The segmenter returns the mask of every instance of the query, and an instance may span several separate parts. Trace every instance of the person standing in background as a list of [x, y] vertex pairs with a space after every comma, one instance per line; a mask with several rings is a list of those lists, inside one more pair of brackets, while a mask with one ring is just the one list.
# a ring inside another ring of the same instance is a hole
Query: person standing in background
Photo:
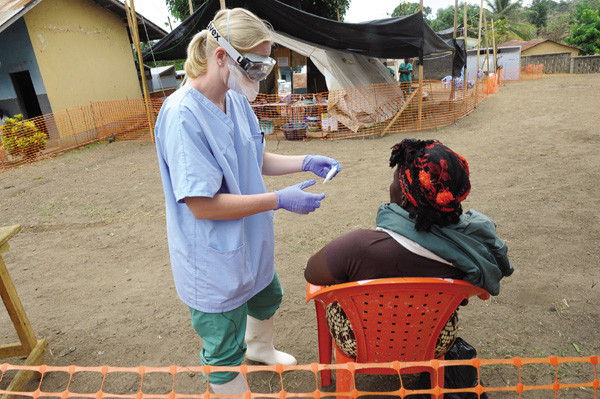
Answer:
[[405, 96], [409, 96], [411, 92], [413, 66], [408, 60], [404, 60], [400, 65], [398, 70], [399, 74], [399, 80], [401, 83], [401, 88], [405, 95]]

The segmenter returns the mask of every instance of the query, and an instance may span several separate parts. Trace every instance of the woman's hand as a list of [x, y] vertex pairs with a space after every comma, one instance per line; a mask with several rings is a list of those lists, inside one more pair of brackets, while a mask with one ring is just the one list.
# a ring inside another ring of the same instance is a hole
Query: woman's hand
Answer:
[[310, 171], [324, 179], [335, 166], [337, 170], [332, 177], [334, 177], [341, 170], [341, 166], [339, 162], [332, 158], [324, 156], [318, 155], [306, 155], [303, 161], [302, 166], [302, 171]]
[[320, 201], [326, 197], [325, 193], [315, 194], [303, 191], [305, 189], [315, 184], [315, 180], [308, 180], [275, 192], [278, 201], [276, 210], [282, 208], [295, 213], [303, 214], [307, 214], [314, 211], [315, 209], [320, 207]]

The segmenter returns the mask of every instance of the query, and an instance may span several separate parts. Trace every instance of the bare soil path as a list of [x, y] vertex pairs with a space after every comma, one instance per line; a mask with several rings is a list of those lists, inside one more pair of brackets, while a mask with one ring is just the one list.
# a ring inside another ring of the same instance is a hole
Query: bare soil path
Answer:
[[[275, 217], [277, 267], [286, 295], [276, 319], [276, 345], [296, 355], [300, 363], [317, 362], [315, 314], [312, 303], [306, 304], [303, 271], [307, 259], [329, 240], [354, 228], [374, 228], [376, 209], [387, 200], [392, 173], [388, 165], [390, 147], [405, 137], [436, 138], [466, 157], [470, 164], [473, 188], [463, 207], [479, 210], [497, 222], [499, 235], [506, 241], [516, 272], [503, 281], [500, 295], [487, 301], [474, 300], [461, 311], [461, 336], [476, 348], [482, 358], [600, 355], [600, 186], [598, 182], [600, 138], [598, 103], [600, 74], [581, 76], [552, 76], [533, 81], [510, 83], [454, 125], [437, 130], [367, 139], [300, 142], [268, 142], [267, 150], [283, 154], [326, 154], [341, 160], [343, 173], [326, 185], [316, 184], [311, 191], [323, 190], [327, 195], [320, 210], [306, 217], [279, 210]], [[119, 142], [97, 145], [0, 174], [0, 225], [22, 224], [23, 230], [10, 241], [11, 249], [3, 256], [36, 335], [50, 341], [46, 360], [49, 365], [198, 366], [201, 342], [190, 325], [188, 310], [176, 296], [168, 258], [163, 196], [154, 145]], [[515, 367], [495, 367], [482, 371], [488, 385], [515, 385], [519, 376]], [[554, 374], [553, 367], [524, 366], [523, 383], [552, 383]], [[560, 370], [565, 382], [593, 380], [593, 366], [584, 364]], [[286, 389], [306, 392], [314, 389], [314, 375], [290, 376]], [[17, 340], [7, 313], [0, 310], [0, 345]], [[277, 189], [311, 177], [307, 175], [266, 178], [269, 189]], [[186, 375], [178, 383], [184, 393], [203, 387], [200, 376]], [[251, 381], [259, 392], [274, 389], [272, 376], [259, 374]], [[96, 381], [80, 381], [80, 392], [97, 392]], [[593, 397], [592, 390], [574, 390], [564, 397]], [[44, 382], [49, 390], [65, 382], [57, 377]], [[549, 391], [531, 393], [529, 397], [553, 397]], [[121, 392], [136, 386], [122, 382]]]

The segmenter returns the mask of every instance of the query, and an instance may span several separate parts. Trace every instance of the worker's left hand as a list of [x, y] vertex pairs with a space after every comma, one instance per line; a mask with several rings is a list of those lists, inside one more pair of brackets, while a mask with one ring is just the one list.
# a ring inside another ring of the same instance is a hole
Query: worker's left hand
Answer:
[[334, 166], [338, 165], [337, 170], [333, 176], [337, 175], [341, 169], [341, 166], [338, 161], [332, 158], [324, 156], [318, 155], [306, 155], [303, 161], [302, 166], [302, 171], [310, 171], [319, 176], [325, 178], [329, 172]]

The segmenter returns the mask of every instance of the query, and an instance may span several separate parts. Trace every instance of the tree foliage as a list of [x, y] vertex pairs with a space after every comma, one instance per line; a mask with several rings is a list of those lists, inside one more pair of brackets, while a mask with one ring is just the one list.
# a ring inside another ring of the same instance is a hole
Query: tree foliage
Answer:
[[527, 17], [530, 23], [536, 26], [538, 36], [540, 34], [541, 30], [547, 26], [548, 14], [548, 0], [533, 0], [528, 12]]
[[[350, 0], [322, 0], [318, 1], [314, 0], [278, 0], [293, 7], [315, 15], [334, 20], [338, 20], [338, 11], [340, 20], [342, 20], [350, 5]], [[189, 17], [190, 13], [189, 4], [189, 0], [165, 0], [167, 6], [172, 16], [178, 20], [182, 21]], [[204, 0], [192, 0], [193, 9], [196, 10], [206, 1]]]
[[[387, 14], [391, 17], [397, 17], [407, 15], [411, 15], [420, 11], [420, 3], [413, 3], [402, 1], [393, 11], [391, 14]], [[423, 7], [423, 15], [427, 20], [431, 15], [432, 11], [431, 7]]]
[[514, 16], [517, 12], [521, 6], [521, 0], [518, 0], [513, 3], [509, 0], [485, 0], [492, 14], [493, 19], [506, 19]]
[[588, 9], [582, 9], [579, 19], [571, 27], [571, 33], [566, 39], [567, 43], [568, 43], [583, 50], [584, 55], [590, 55], [600, 53], [600, 13], [598, 9]]
[[[453, 27], [454, 23], [454, 5], [438, 9], [436, 14], [436, 18], [430, 21], [430, 26], [436, 31], [447, 29]], [[467, 4], [467, 25], [473, 26], [477, 26], [479, 19], [479, 6], [474, 4]], [[458, 7], [457, 20], [457, 25], [462, 24], [464, 19], [464, 3], [460, 3]]]

